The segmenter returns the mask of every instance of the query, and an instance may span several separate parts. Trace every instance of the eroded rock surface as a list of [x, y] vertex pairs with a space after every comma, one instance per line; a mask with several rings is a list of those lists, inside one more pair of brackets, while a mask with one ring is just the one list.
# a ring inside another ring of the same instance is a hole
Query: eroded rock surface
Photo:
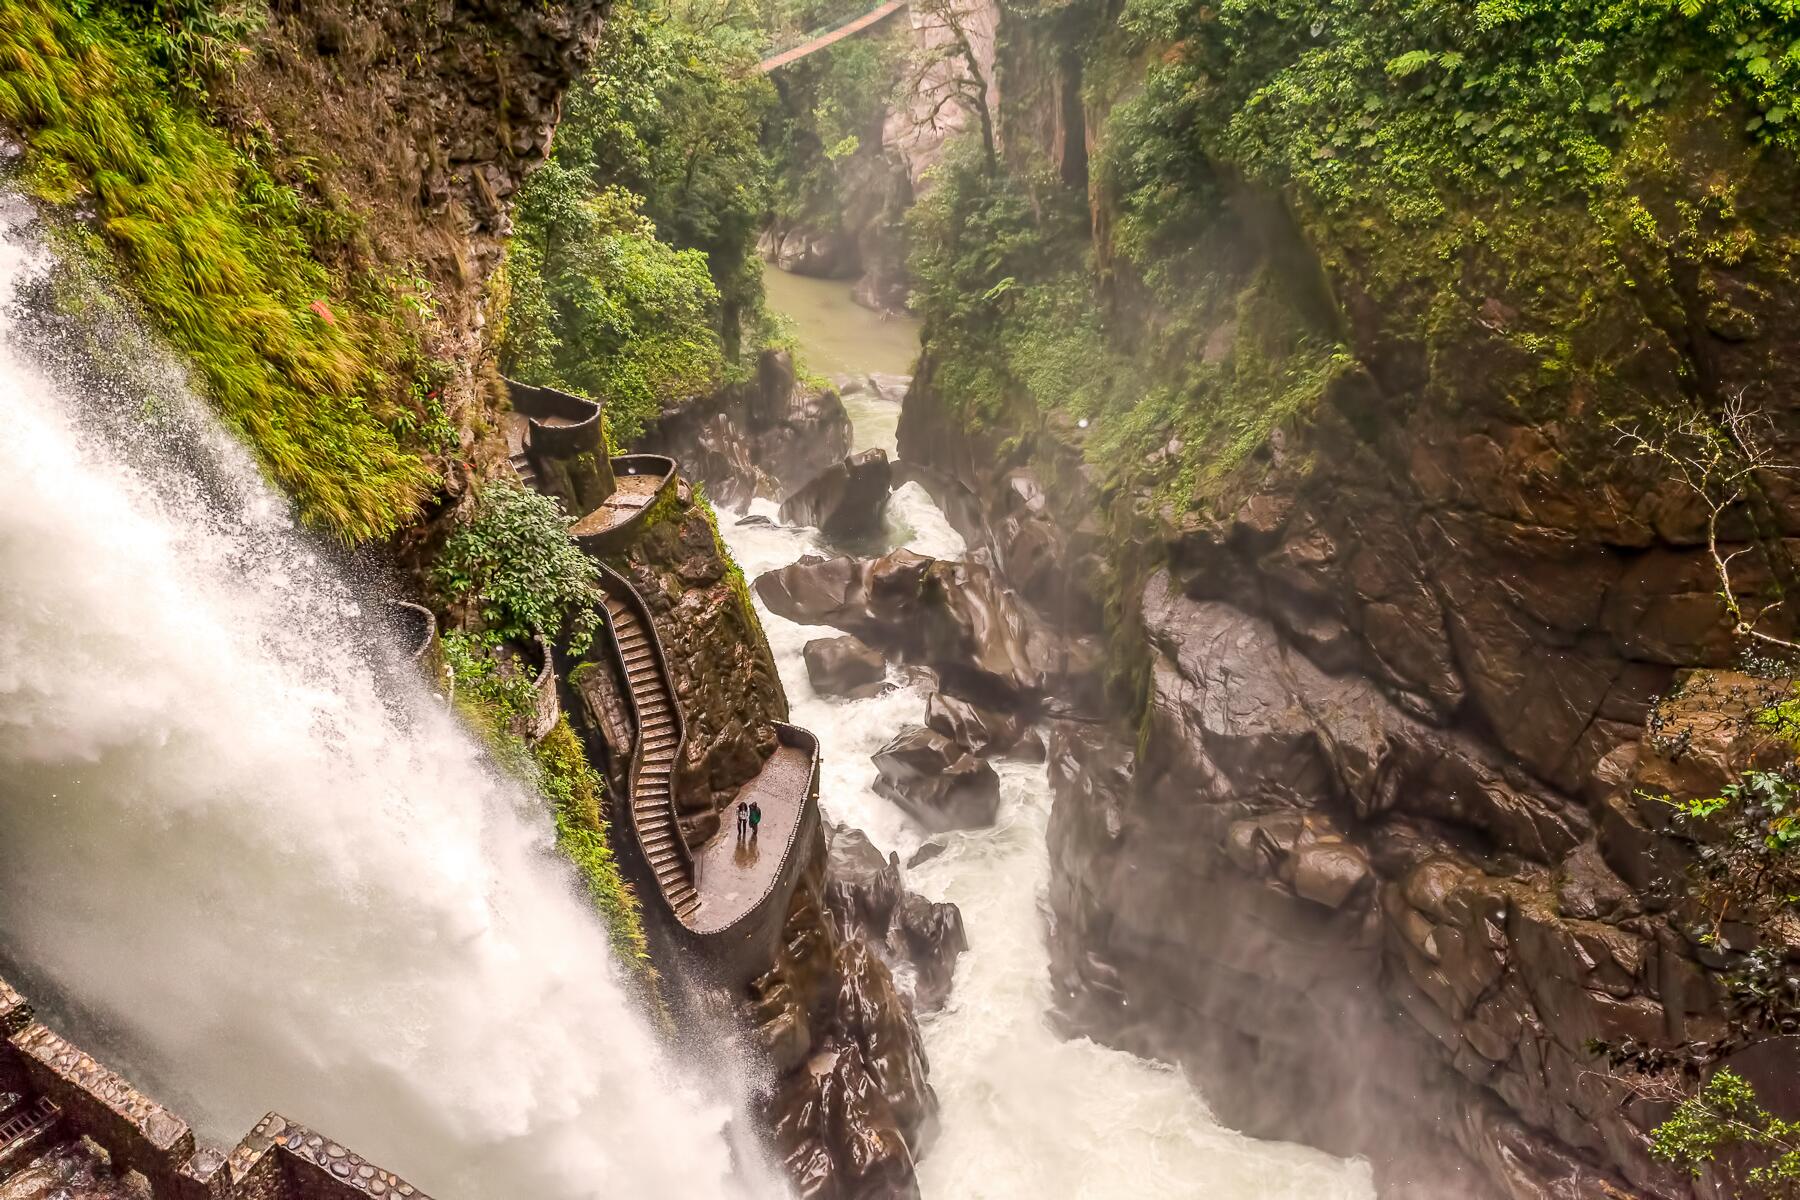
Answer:
[[875, 537], [882, 531], [882, 516], [891, 487], [891, 469], [885, 450], [876, 447], [826, 468], [783, 500], [779, 512], [781, 521], [817, 527], [827, 538], [841, 541]]
[[893, 801], [930, 832], [987, 827], [995, 822], [999, 806], [999, 779], [993, 768], [934, 730], [916, 726], [902, 731], [872, 756], [879, 773], [873, 787], [877, 793]]
[[1061, 691], [1070, 670], [1088, 679], [1097, 665], [1089, 655], [1068, 653], [1068, 645], [1031, 626], [1026, 613], [987, 562], [978, 557], [963, 562], [938, 561], [902, 548], [876, 559], [804, 557], [793, 565], [763, 574], [754, 582], [757, 593], [773, 612], [805, 624], [831, 624], [907, 661], [928, 666], [939, 675], [944, 690], [1003, 710], [1030, 710], [1040, 705], [1053, 683]]
[[777, 1076], [769, 1111], [775, 1145], [801, 1197], [835, 1200], [885, 1200], [918, 1196], [912, 1161], [930, 1135], [937, 1107], [916, 1022], [887, 965], [861, 935], [844, 932], [855, 920], [834, 915], [827, 898], [828, 858], [821, 834], [790, 907], [779, 958], [768, 973], [753, 983], [744, 1015]]
[[1029, 729], [1017, 713], [1001, 712], [940, 692], [934, 692], [927, 699], [925, 724], [969, 753], [982, 757], [1006, 753], [1019, 746]]
[[757, 378], [665, 413], [636, 448], [677, 456], [687, 477], [703, 483], [714, 502], [739, 511], [754, 498], [780, 499], [798, 483], [809, 480], [849, 455], [851, 430], [848, 416], [835, 391], [810, 388], [798, 383], [791, 358], [784, 351], [765, 351], [758, 361]]
[[896, 854], [884, 858], [860, 830], [837, 826], [828, 830], [831, 858], [828, 890], [829, 904], [843, 935], [860, 934], [872, 945], [882, 948], [890, 961], [902, 961], [911, 967], [915, 1005], [926, 1012], [940, 1008], [950, 993], [956, 957], [968, 948], [960, 911], [954, 903], [933, 902], [907, 890]]
[[628, 553], [627, 572], [650, 608], [683, 705], [687, 736], [685, 752], [676, 769], [673, 788], [678, 818], [689, 845], [700, 846], [719, 829], [721, 814], [743, 784], [755, 777], [777, 745], [774, 722], [787, 719], [787, 703], [774, 662], [766, 650], [753, 617], [726, 576], [726, 561], [708, 520], [682, 486], [668, 515], [646, 529]]
[[[1063, 729], [1052, 751], [1053, 954], [1058, 975], [1090, 1004], [1088, 1015], [1127, 1042], [1176, 1048], [1226, 1118], [1258, 1132], [1298, 1128], [1319, 1145], [1373, 1154], [1388, 1189], [1456, 1187], [1455, 1195], [1601, 1195], [1602, 1183], [1629, 1195], [1682, 1196], [1686, 1185], [1648, 1155], [1647, 1132], [1662, 1116], [1600, 1070], [1592, 1042], [1671, 1047], [1720, 1035], [1726, 1011], [1715, 959], [1688, 936], [1693, 923], [1665, 911], [1686, 851], [1670, 834], [1664, 795], [1713, 795], [1755, 752], [1748, 715], [1783, 687], [1729, 675], [1698, 675], [1662, 707], [1660, 746], [1625, 746], [1591, 776], [1592, 814], [1472, 739], [1423, 724], [1358, 675], [1332, 676], [1284, 644], [1267, 618], [1177, 592], [1166, 573], [1152, 577], [1141, 606], [1152, 652], [1149, 714], [1139, 756], [1117, 734]], [[1437, 1148], [1367, 1127], [1369, 1112], [1418, 1110], [1454, 1113]], [[1480, 1164], [1476, 1184], [1458, 1183], [1459, 1159]]]

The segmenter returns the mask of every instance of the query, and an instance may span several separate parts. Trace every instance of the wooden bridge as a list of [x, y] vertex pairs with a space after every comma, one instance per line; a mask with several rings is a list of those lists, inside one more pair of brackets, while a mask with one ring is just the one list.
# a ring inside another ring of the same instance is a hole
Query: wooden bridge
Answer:
[[760, 72], [766, 74], [804, 58], [882, 22], [908, 4], [910, 0], [888, 0], [877, 7], [846, 22], [822, 32], [802, 43], [762, 61], [759, 65]]

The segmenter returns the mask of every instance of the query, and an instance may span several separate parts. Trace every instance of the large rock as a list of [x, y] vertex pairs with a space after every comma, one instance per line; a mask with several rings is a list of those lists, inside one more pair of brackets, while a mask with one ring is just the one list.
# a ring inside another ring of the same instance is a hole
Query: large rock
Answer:
[[703, 483], [714, 503], [740, 510], [755, 498], [777, 499], [844, 458], [850, 452], [851, 432], [849, 417], [835, 391], [801, 385], [787, 352], [770, 350], [761, 354], [755, 379], [726, 387], [713, 395], [665, 411], [633, 448], [672, 455], [681, 465], [683, 476]]
[[828, 539], [844, 540], [873, 537], [882, 531], [882, 515], [891, 487], [891, 470], [885, 450], [874, 448], [828, 467], [784, 500], [779, 511], [781, 521], [817, 527]]
[[[913, 1163], [930, 1132], [938, 1102], [928, 1082], [924, 1048], [911, 1009], [886, 963], [859, 930], [860, 918], [836, 912], [835, 905], [857, 905], [881, 870], [858, 876], [850, 855], [827, 856], [823, 836], [809, 847], [772, 968], [752, 984], [743, 1014], [775, 1078], [765, 1104], [775, 1147], [800, 1196], [916, 1198]], [[874, 904], [897, 912], [898, 890]], [[840, 868], [849, 872], [841, 882], [832, 877]]]
[[815, 691], [821, 695], [861, 698], [877, 694], [884, 684], [888, 661], [879, 653], [851, 634], [833, 638], [813, 639], [804, 644], [802, 653], [809, 679]]
[[758, 594], [774, 613], [802, 623], [834, 625], [906, 661], [930, 667], [940, 675], [944, 690], [997, 708], [1032, 709], [1044, 698], [1047, 680], [1042, 651], [1033, 652], [1026, 614], [987, 563], [979, 559], [963, 562], [936, 561], [904, 549], [876, 559], [802, 557], [798, 562], [760, 576], [754, 584]]
[[[774, 723], [787, 719], [788, 707], [775, 663], [758, 636], [728, 575], [725, 553], [708, 518], [684, 487], [677, 487], [669, 517], [650, 526], [628, 552], [624, 569], [649, 608], [683, 704], [687, 739], [671, 785], [682, 830], [691, 847], [705, 843], [720, 827], [720, 816], [744, 783], [755, 777], [777, 744]], [[600, 661], [574, 671], [571, 679], [586, 701], [573, 716], [609, 733], [615, 767], [629, 758], [628, 731], [606, 712], [608, 687], [593, 686], [614, 673]]]
[[959, 908], [951, 902], [932, 902], [906, 889], [896, 855], [884, 858], [861, 831], [837, 825], [830, 830], [829, 904], [845, 936], [859, 935], [872, 945], [884, 949], [889, 959], [904, 961], [913, 969], [915, 1007], [928, 1012], [941, 1007], [949, 995], [956, 959], [968, 946]]
[[[1785, 687], [1727, 675], [1693, 679], [1658, 714], [1659, 745], [1596, 772], [1601, 822], [1466, 733], [1427, 726], [1357, 674], [1330, 676], [1286, 645], [1272, 622], [1224, 603], [1190, 599], [1157, 574], [1140, 601], [1150, 657], [1148, 709], [1135, 754], [1106, 731], [1059, 726], [1051, 757], [1053, 968], [1078, 1001], [1077, 1026], [1174, 1050], [1201, 1077], [1221, 1115], [1243, 1127], [1371, 1155], [1384, 1188], [1419, 1187], [1457, 1195], [1684, 1195], [1683, 1184], [1647, 1153], [1647, 1130], [1659, 1118], [1607, 1079], [1591, 1047], [1595, 1041], [1672, 1048], [1716, 1036], [1724, 1027], [1723, 988], [1680, 915], [1648, 915], [1680, 876], [1680, 856], [1653, 848], [1669, 838], [1666, 795], [1710, 795], [1756, 755], [1752, 714]], [[1458, 1114], [1433, 1142], [1401, 1118], [1420, 1109]], [[1661, 879], [1640, 876], [1636, 895], [1625, 877], [1658, 862]]]
[[991, 766], [971, 755], [934, 730], [914, 726], [900, 733], [872, 756], [880, 774], [873, 787], [880, 794], [896, 803], [932, 832], [985, 827], [994, 824], [999, 808], [999, 779]]
[[1015, 713], [1002, 713], [942, 692], [933, 692], [927, 700], [925, 719], [926, 726], [941, 734], [968, 752], [982, 757], [1006, 753], [1019, 744], [1027, 729], [1025, 722]]

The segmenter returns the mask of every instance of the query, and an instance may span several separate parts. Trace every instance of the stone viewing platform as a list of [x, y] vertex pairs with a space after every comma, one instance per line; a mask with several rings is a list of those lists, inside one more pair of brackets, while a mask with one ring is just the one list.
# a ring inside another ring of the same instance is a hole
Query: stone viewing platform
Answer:
[[607, 460], [610, 486], [603, 494], [580, 485], [580, 467], [605, 440], [600, 406], [581, 398], [508, 381], [515, 409], [508, 424], [512, 465], [524, 485], [571, 503], [582, 513], [568, 532], [599, 567], [607, 617], [597, 646], [613, 676], [611, 725], [617, 730], [614, 757], [626, 745], [624, 813], [636, 854], [624, 856], [627, 867], [658, 895], [672, 935], [699, 953], [720, 983], [740, 987], [767, 968], [798, 877], [800, 850], [820, 830], [818, 741], [808, 730], [777, 724], [776, 745], [756, 776], [740, 788], [739, 799], [758, 803], [764, 817], [756, 839], [737, 843], [734, 812], [724, 813], [719, 833], [696, 851], [687, 845], [675, 807], [674, 778], [687, 744], [684, 709], [652, 611], [630, 581], [602, 559], [628, 550], [678, 483], [678, 463], [664, 455], [624, 454]]
[[0, 979], [0, 1137], [0, 1196], [13, 1200], [366, 1200], [371, 1197], [429, 1200], [419, 1189], [322, 1135], [271, 1112], [228, 1154], [199, 1145], [189, 1124], [37, 1020], [26, 999]]
[[649, 453], [614, 456], [610, 461], [615, 485], [613, 492], [591, 511], [570, 526], [569, 533], [583, 549], [594, 555], [614, 554], [629, 545], [658, 502], [670, 494], [676, 482], [677, 472], [674, 459]]

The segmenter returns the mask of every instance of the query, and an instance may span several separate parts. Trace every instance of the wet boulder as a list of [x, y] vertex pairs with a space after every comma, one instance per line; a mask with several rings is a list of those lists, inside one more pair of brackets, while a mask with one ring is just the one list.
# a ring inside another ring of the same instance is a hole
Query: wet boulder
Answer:
[[783, 522], [817, 527], [827, 538], [848, 539], [872, 537], [882, 530], [882, 515], [892, 484], [892, 470], [885, 451], [876, 447], [856, 456], [849, 456], [830, 466], [786, 498], [780, 507], [779, 516]]
[[950, 994], [957, 957], [969, 947], [960, 911], [954, 903], [933, 902], [915, 893], [905, 893], [892, 922], [889, 938], [913, 965], [915, 970], [915, 1003], [921, 1010], [932, 1011], [941, 1007]]
[[940, 733], [924, 727], [911, 727], [894, 738], [872, 757], [879, 771], [874, 790], [906, 810], [915, 820], [933, 832], [986, 827], [994, 824], [999, 808], [999, 778], [990, 765], [968, 753]]
[[968, 948], [960, 911], [954, 903], [931, 901], [906, 889], [897, 855], [884, 856], [859, 829], [834, 825], [829, 831], [827, 903], [843, 939], [859, 937], [879, 950], [888, 962], [903, 961], [911, 966], [914, 983], [913, 1002], [918, 1009], [936, 1010], [949, 996], [957, 956]]
[[1027, 730], [1024, 721], [1016, 713], [1002, 713], [963, 699], [938, 692], [928, 698], [925, 719], [927, 727], [943, 735], [968, 752], [982, 757], [1006, 753], [1018, 744]]
[[861, 698], [877, 694], [884, 688], [887, 665], [885, 657], [855, 636], [843, 635], [835, 638], [812, 639], [804, 645], [802, 653], [809, 679], [815, 691], [820, 695]]
[[806, 555], [789, 566], [764, 573], [753, 583], [758, 596], [776, 614], [803, 624], [832, 625], [888, 652], [902, 652], [911, 642], [906, 626], [916, 619], [921, 578], [935, 560], [906, 550], [898, 550], [878, 559]]
[[763, 574], [754, 582], [758, 595], [774, 613], [805, 624], [828, 624], [852, 634], [903, 661], [932, 668], [941, 678], [943, 690], [990, 707], [1010, 711], [1032, 711], [1043, 701], [1047, 676], [1032, 655], [1025, 613], [989, 563], [979, 555], [960, 562], [931, 559], [904, 549], [875, 559], [805, 557], [787, 567]]
[[845, 938], [859, 932], [878, 942], [884, 940], [904, 892], [898, 865], [893, 857], [884, 857], [861, 830], [846, 826], [832, 826], [828, 833], [827, 903]]

